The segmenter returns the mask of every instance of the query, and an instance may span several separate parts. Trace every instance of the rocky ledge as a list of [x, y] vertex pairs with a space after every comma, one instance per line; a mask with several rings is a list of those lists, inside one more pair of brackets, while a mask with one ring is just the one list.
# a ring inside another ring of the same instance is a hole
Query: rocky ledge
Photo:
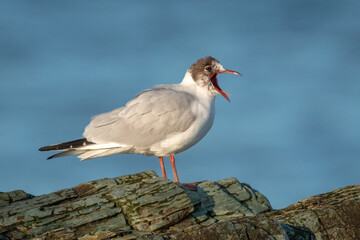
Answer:
[[123, 176], [111, 179], [104, 179], [83, 183], [73, 188], [35, 197], [20, 190], [0, 194], [0, 240], [7, 239], [78, 239], [83, 240], [116, 239], [251, 239], [360, 239], [360, 185], [350, 186], [302, 200], [281, 210], [273, 210], [266, 197], [246, 184], [240, 183], [233, 177], [214, 182], [204, 181], [197, 186], [197, 191], [192, 191], [167, 179], [159, 178], [154, 171], [147, 171], [138, 174]]

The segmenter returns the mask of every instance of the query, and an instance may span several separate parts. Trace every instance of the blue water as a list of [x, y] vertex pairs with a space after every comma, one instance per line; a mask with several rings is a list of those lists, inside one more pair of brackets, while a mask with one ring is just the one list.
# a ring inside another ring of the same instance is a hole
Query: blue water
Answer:
[[[329, 191], [343, 186], [360, 183], [360, 83], [359, 79], [360, 61], [360, 46], [359, 1], [264, 1], [206, 1], [201, 2], [133, 1], [9, 1], [0, 2], [0, 192], [21, 189], [32, 194], [38, 195], [73, 186], [85, 181], [134, 173], [152, 169], [161, 173], [157, 158], [138, 155], [121, 155], [81, 162], [74, 157], [46, 161], [47, 154], [36, 150], [42, 146], [80, 138], [84, 128], [92, 116], [121, 106], [142, 90], [159, 84], [180, 82], [187, 68], [200, 57], [210, 55], [219, 59], [225, 68], [239, 71], [244, 75], [241, 79], [235, 76], [219, 76], [220, 86], [232, 95], [230, 104], [220, 96], [216, 100], [217, 113], [213, 129], [202, 141], [187, 151], [177, 155], [177, 166], [181, 181], [217, 180], [233, 176], [264, 193], [275, 208], [281, 208], [312, 195]], [[170, 164], [166, 158], [167, 174], [172, 178]]]

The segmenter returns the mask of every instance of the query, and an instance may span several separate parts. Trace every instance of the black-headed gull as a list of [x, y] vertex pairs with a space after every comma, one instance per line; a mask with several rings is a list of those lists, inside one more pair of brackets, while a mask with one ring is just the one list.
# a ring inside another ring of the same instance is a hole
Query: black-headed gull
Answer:
[[203, 138], [213, 125], [215, 110], [215, 95], [220, 94], [229, 101], [228, 94], [221, 89], [218, 84], [217, 75], [221, 73], [241, 74], [235, 71], [227, 70], [213, 57], [206, 57], [200, 59], [189, 68], [180, 84], [159, 85], [138, 94], [123, 107], [95, 116], [84, 130], [83, 139], [42, 147], [39, 151], [63, 151], [48, 158], [48, 159], [65, 156], [80, 154], [78, 158], [85, 160], [117, 154], [123, 154], [136, 153], [146, 155], [153, 155], [159, 157], [162, 172], [162, 176], [166, 178], [166, 173], [162, 157], [170, 156], [174, 177], [174, 182], [179, 182], [175, 164], [174, 154], [182, 152], [193, 146]]

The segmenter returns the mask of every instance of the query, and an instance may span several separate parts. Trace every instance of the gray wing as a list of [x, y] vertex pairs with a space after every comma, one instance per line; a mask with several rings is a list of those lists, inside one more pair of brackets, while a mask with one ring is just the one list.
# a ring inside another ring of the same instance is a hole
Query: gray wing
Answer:
[[119, 108], [111, 112], [102, 114], [95, 116], [85, 130], [84, 137], [89, 141], [97, 143], [112, 142], [140, 147], [148, 147], [155, 143], [163, 140], [169, 135], [186, 131], [194, 121], [196, 117], [192, 110], [192, 107], [195, 97], [188, 93], [166, 86], [159, 86], [157, 88], [146, 90], [127, 103], [125, 107]]

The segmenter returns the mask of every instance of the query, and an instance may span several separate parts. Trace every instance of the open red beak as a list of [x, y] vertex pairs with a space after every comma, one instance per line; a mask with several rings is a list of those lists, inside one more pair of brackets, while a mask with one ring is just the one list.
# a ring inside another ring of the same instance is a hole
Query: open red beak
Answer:
[[223, 73], [227, 73], [234, 74], [242, 76], [241, 74], [235, 71], [229, 70], [225, 70], [223, 71], [214, 73], [211, 77], [211, 81], [216, 91], [218, 91], [224, 98], [230, 102], [230, 100], [227, 95], [231, 95], [227, 93], [220, 88], [217, 81], [217, 78], [216, 78], [218, 74]]

